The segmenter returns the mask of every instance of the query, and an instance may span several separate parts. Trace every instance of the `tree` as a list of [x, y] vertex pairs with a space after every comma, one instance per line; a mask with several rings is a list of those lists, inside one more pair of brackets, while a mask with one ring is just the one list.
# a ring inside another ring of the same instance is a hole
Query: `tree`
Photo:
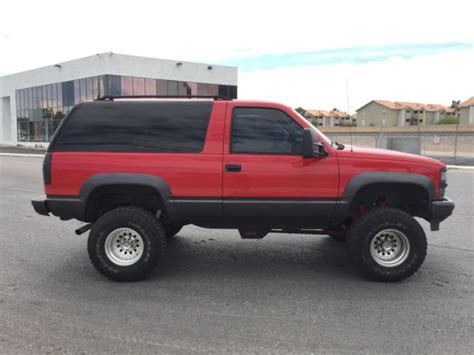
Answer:
[[457, 114], [460, 110], [460, 106], [459, 108], [461, 101], [459, 100], [452, 100], [452, 104], [451, 104], [450, 108], [454, 109]]

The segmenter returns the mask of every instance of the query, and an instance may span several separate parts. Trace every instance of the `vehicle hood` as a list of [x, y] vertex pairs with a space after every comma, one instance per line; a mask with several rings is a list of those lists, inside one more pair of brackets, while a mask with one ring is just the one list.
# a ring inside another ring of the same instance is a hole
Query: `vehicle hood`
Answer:
[[354, 146], [346, 145], [344, 149], [337, 151], [338, 157], [342, 157], [364, 159], [396, 161], [410, 162], [413, 163], [433, 166], [441, 168], [445, 166], [445, 164], [438, 160], [414, 154], [385, 149], [369, 148], [365, 148]]

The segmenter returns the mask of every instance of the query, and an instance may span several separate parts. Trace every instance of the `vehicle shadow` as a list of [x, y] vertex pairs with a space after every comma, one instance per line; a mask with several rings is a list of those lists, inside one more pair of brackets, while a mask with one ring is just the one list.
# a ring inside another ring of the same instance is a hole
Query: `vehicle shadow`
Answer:
[[275, 280], [291, 278], [292, 281], [305, 280], [309, 277], [313, 280], [328, 278], [349, 279], [359, 278], [359, 275], [355, 272], [344, 243], [336, 242], [325, 236], [311, 236], [271, 234], [262, 240], [243, 240], [235, 236], [230, 236], [228, 231], [221, 237], [214, 232], [212, 237], [198, 237], [188, 235], [185, 230], [168, 242], [166, 253], [149, 279], [186, 279], [213, 278], [254, 282], [264, 280]]

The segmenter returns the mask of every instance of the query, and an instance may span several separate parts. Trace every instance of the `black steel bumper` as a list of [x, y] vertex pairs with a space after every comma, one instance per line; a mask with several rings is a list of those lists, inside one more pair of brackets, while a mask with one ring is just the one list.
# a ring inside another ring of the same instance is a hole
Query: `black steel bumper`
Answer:
[[39, 196], [31, 200], [31, 202], [35, 211], [39, 214], [42, 215], [48, 216], [50, 211], [49, 210], [47, 206], [46, 200], [46, 196], [42, 195], [44, 196]]
[[31, 200], [34, 209], [38, 214], [48, 216], [50, 213], [63, 219], [68, 219], [75, 218], [79, 220], [83, 220], [84, 215], [84, 206], [83, 202], [80, 198], [70, 197], [47, 197], [44, 195], [35, 198]]
[[433, 201], [431, 205], [431, 214], [430, 223], [432, 231], [438, 231], [440, 222], [441, 222], [451, 215], [454, 209], [455, 205], [453, 201], [446, 197], [441, 200]]

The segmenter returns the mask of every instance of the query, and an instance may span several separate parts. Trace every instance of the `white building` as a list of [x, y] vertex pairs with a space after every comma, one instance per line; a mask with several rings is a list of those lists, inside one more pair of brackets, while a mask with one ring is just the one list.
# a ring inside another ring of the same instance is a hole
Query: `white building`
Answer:
[[460, 104], [460, 123], [463, 124], [474, 124], [474, 96], [473, 96], [468, 99]]
[[21, 144], [27, 146], [47, 143], [60, 122], [75, 103], [103, 96], [137, 96], [146, 95], [183, 96], [187, 95], [237, 97], [237, 68], [233, 67], [140, 57], [110, 53], [102, 53], [96, 55], [10, 75], [0, 77], [0, 144]]

